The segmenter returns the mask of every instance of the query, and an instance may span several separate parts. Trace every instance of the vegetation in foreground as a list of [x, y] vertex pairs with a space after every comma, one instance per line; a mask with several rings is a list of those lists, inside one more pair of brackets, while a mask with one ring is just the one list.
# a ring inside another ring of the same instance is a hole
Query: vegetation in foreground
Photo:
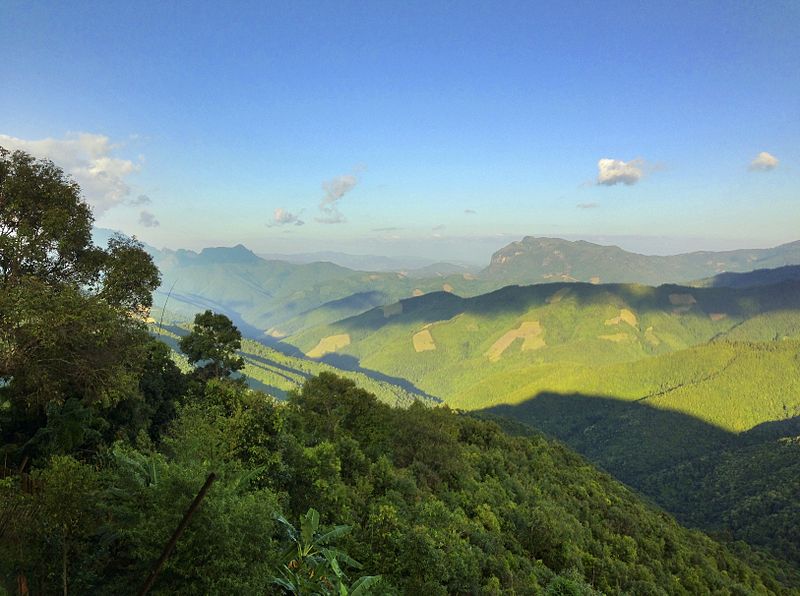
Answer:
[[22, 575], [35, 591], [56, 592], [65, 580], [72, 593], [127, 593], [141, 583], [205, 478], [212, 472], [218, 476], [155, 584], [157, 593], [229, 593], [280, 592], [283, 564], [296, 568], [284, 554], [291, 545], [280, 517], [297, 521], [315, 507], [322, 525], [345, 524], [353, 529], [339, 538], [336, 547], [361, 565], [346, 570], [354, 582], [362, 576], [382, 575], [377, 593], [584, 593], [687, 594], [788, 593], [793, 578], [779, 564], [739, 546], [737, 555], [700, 533], [686, 529], [568, 450], [541, 437], [511, 437], [493, 423], [417, 405], [405, 410], [390, 408], [344, 379], [326, 373], [307, 382], [284, 407], [236, 382], [222, 379], [191, 385], [166, 433], [153, 439], [142, 433], [132, 439], [33, 454], [32, 492], [21, 491], [16, 477], [2, 481], [3, 500], [15, 513], [5, 521], [0, 564], [8, 588]]

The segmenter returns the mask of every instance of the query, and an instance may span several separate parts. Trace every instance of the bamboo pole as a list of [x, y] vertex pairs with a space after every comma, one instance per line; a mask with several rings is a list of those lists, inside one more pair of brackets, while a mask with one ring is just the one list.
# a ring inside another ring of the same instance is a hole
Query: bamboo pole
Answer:
[[173, 533], [169, 541], [165, 546], [161, 555], [154, 565], [144, 584], [138, 593], [138, 596], [145, 596], [151, 588], [164, 563], [171, 553], [180, 537], [188, 525], [191, 518], [195, 511], [199, 506], [216, 477], [212, 471], [209, 475], [205, 483], [202, 487], [185, 513], [182, 520]]

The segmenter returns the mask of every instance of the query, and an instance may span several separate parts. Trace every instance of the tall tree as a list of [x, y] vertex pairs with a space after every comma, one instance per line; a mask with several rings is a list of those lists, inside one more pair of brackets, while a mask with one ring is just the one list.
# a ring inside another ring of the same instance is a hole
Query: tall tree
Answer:
[[50, 161], [36, 159], [21, 150], [11, 153], [0, 147], [0, 436], [6, 446], [23, 444], [46, 423], [47, 417], [69, 399], [106, 406], [139, 394], [138, 379], [145, 362], [148, 338], [141, 315], [152, 305], [152, 293], [161, 281], [157, 267], [138, 241], [119, 236], [111, 239], [106, 249], [95, 246], [91, 239], [93, 216], [76, 183]]
[[244, 360], [236, 355], [236, 351], [241, 348], [241, 333], [227, 316], [207, 310], [203, 313], [198, 313], [195, 317], [192, 332], [180, 339], [180, 348], [188, 358], [189, 362], [196, 366], [196, 373], [199, 378], [206, 380], [214, 378], [220, 379], [228, 377], [234, 372], [240, 370], [244, 367]]
[[96, 279], [103, 255], [101, 250], [91, 244], [91, 229], [93, 221], [90, 208], [81, 198], [79, 186], [67, 177], [62, 170], [49, 161], [35, 159], [22, 151], [11, 153], [0, 147], [0, 283], [6, 286], [30, 275], [48, 283], [72, 282], [85, 285]]

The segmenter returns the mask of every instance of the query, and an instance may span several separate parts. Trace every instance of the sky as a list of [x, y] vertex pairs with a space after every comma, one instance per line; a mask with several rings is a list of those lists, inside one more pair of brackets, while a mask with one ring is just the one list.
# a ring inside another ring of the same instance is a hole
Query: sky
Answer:
[[489, 253], [526, 235], [581, 238], [648, 253], [772, 246], [800, 238], [800, 3], [795, 1], [749, 2], [391, 2], [41, 2], [0, 0], [0, 145], [51, 159], [79, 182], [100, 226], [121, 230], [157, 247], [182, 248], [243, 244], [256, 251], [291, 253], [330, 250], [361, 254], [410, 255], [488, 263]]

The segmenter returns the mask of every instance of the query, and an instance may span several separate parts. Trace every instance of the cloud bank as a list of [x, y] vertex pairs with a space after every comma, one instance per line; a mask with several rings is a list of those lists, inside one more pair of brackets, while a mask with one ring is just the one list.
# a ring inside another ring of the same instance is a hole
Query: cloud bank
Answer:
[[49, 159], [71, 176], [80, 186], [87, 202], [93, 207], [94, 213], [98, 215], [115, 206], [122, 204], [131, 192], [126, 180], [129, 176], [140, 169], [140, 165], [130, 160], [122, 159], [113, 154], [119, 147], [110, 142], [109, 138], [103, 135], [87, 133], [68, 134], [64, 139], [47, 138], [39, 140], [27, 140], [0, 134], [0, 145], [10, 150], [22, 150], [36, 157]]
[[637, 183], [644, 175], [644, 160], [639, 158], [627, 162], [620, 160], [607, 158], [603, 158], [598, 161], [598, 172], [597, 185], [611, 186], [619, 184], [624, 184], [629, 186]]
[[358, 179], [354, 174], [340, 175], [328, 181], [323, 182], [322, 187], [324, 191], [325, 195], [319, 205], [321, 215], [315, 219], [318, 223], [335, 224], [342, 223], [346, 221], [343, 215], [339, 210], [338, 203], [343, 197], [357, 185]]
[[779, 163], [778, 159], [770, 153], [761, 151], [751, 162], [748, 169], [751, 171], [759, 171], [763, 172], [770, 171], [776, 168]]

